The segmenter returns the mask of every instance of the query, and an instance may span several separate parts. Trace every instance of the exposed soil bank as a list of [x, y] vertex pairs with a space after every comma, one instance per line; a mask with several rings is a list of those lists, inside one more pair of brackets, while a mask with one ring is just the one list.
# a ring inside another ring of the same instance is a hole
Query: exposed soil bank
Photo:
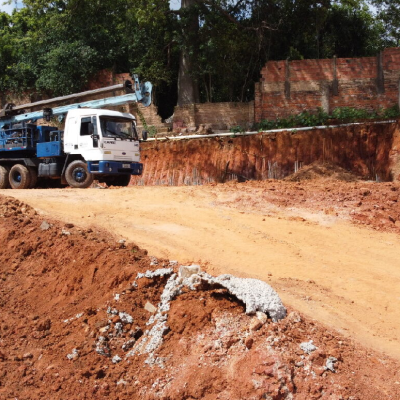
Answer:
[[386, 181], [399, 179], [400, 170], [399, 163], [400, 140], [399, 123], [368, 123], [356, 125], [296, 132], [287, 131], [273, 134], [262, 133], [250, 136], [224, 137], [175, 141], [150, 142], [142, 144], [142, 160], [144, 164], [144, 173], [142, 177], [134, 178], [132, 183], [150, 185], [194, 185], [209, 182], [221, 182], [234, 179], [247, 180], [281, 179], [297, 171], [300, 167], [317, 161], [322, 163], [326, 162], [340, 166], [365, 179]]
[[[157, 306], [165, 284], [164, 277], [136, 279], [138, 273], [172, 265], [168, 260], [156, 260], [133, 244], [125, 243], [108, 233], [78, 227], [39, 217], [33, 209], [16, 200], [0, 197], [0, 237], [3, 247], [0, 256], [0, 399], [133, 399], [292, 399], [398, 399], [400, 395], [399, 363], [379, 353], [365, 350], [351, 341], [292, 310], [286, 318], [276, 323], [269, 319], [261, 324], [257, 318], [245, 314], [243, 304], [223, 290], [202, 288], [195, 291], [188, 289], [172, 300], [162, 344], [156, 348], [150, 362], [147, 354], [128, 355], [131, 348], [139, 344], [151, 325], [152, 308], [147, 303]], [[172, 262], [174, 270], [179, 265]]]

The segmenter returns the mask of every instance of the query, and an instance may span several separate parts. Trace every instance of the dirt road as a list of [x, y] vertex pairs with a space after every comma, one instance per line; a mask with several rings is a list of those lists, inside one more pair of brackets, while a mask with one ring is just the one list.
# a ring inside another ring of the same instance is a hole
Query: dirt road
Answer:
[[42, 214], [83, 226], [100, 226], [147, 249], [154, 256], [187, 262], [199, 263], [213, 274], [228, 273], [267, 280], [277, 290], [285, 303], [366, 345], [400, 360], [400, 293], [400, 237], [397, 233], [381, 232], [352, 225], [339, 211], [331, 215], [317, 207], [313, 210], [298, 207], [294, 209], [257, 201], [258, 191], [249, 192], [245, 186], [222, 186], [202, 187], [133, 187], [114, 189], [60, 190], [1, 190], [0, 194], [12, 196], [29, 204]]

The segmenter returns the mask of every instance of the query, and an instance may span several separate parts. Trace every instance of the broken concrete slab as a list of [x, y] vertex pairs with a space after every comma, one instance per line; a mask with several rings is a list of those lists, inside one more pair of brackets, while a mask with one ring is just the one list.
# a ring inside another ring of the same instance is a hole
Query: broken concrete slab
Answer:
[[260, 311], [270, 316], [274, 322], [284, 318], [286, 315], [286, 309], [283, 305], [278, 295], [271, 286], [264, 282], [253, 278], [240, 278], [227, 274], [221, 275], [215, 278], [207, 274], [201, 273], [202, 279], [213, 285], [219, 285], [227, 289], [233, 295], [243, 302], [246, 305], [246, 314], [253, 314]]
[[147, 301], [144, 307], [144, 309], [150, 312], [151, 313], [155, 313], [157, 311], [157, 307], [154, 306], [154, 305]]
[[195, 264], [193, 264], [189, 266], [180, 266], [179, 271], [179, 277], [183, 279], [186, 279], [195, 274], [199, 274], [200, 270], [200, 266]]

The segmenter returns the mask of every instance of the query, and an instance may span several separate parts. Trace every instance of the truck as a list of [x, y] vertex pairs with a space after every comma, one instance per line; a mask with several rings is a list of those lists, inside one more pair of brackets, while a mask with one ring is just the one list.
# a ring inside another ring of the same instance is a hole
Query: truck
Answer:
[[[7, 105], [0, 113], [0, 189], [27, 189], [36, 187], [38, 180], [50, 180], [75, 188], [89, 188], [95, 179], [108, 185], [125, 186], [129, 184], [132, 175], [142, 175], [143, 165], [140, 161], [140, 141], [147, 138], [145, 131], [140, 140], [136, 127], [136, 120], [133, 114], [105, 109], [104, 107], [121, 105], [134, 102], [140, 102], [146, 106], [150, 105], [152, 85], [148, 82], [140, 84], [137, 76], [133, 75], [134, 83], [126, 81], [123, 85], [128, 94], [118, 96], [76, 103], [53, 108], [44, 107], [41, 111], [26, 112], [24, 106]], [[54, 126], [36, 124], [37, 120], [44, 119], [49, 122], [55, 117], [66, 122], [63, 131]], [[30, 108], [53, 102], [59, 98], [28, 104]], [[73, 98], [82, 97], [98, 91], [95, 90], [69, 96]]]

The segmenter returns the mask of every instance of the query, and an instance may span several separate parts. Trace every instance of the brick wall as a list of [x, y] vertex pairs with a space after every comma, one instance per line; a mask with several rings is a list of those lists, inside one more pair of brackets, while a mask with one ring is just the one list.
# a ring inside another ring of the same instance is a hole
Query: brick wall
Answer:
[[316, 111], [319, 107], [329, 112], [338, 107], [354, 107], [372, 110], [382, 108], [388, 108], [399, 104], [400, 53], [400, 48], [388, 48], [375, 57], [311, 60], [281, 61], [269, 61], [261, 71], [261, 80], [255, 86], [255, 121], [258, 122], [264, 119], [274, 119], [278, 117], [286, 117], [292, 114], [297, 114], [305, 110], [310, 111]]
[[206, 125], [215, 130], [229, 130], [231, 127], [239, 125], [244, 126], [247, 130], [254, 124], [254, 102], [244, 103], [238, 103], [224, 102], [222, 103], [212, 103], [194, 104], [175, 107], [173, 119], [173, 130], [178, 131], [187, 128], [197, 129], [202, 125]]

